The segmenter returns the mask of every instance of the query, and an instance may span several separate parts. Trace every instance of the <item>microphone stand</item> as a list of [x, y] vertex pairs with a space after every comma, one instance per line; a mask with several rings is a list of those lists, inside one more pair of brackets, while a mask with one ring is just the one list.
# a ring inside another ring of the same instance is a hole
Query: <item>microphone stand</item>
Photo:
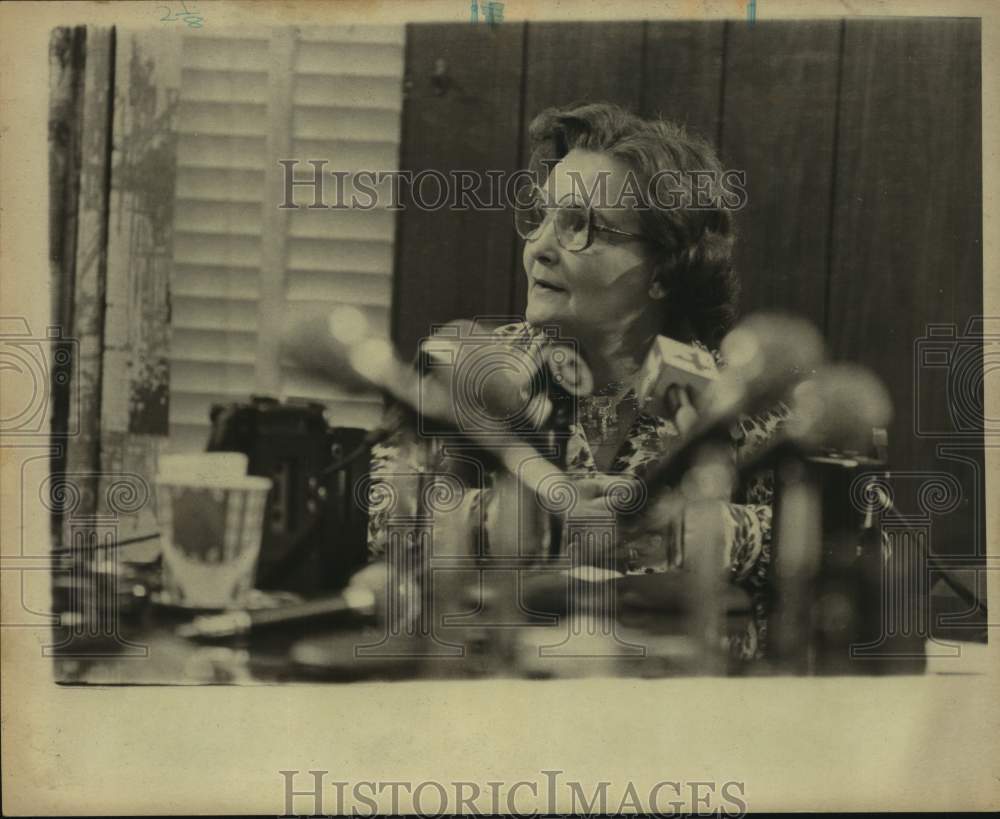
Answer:
[[728, 671], [728, 643], [726, 637], [725, 585], [728, 581], [725, 575], [725, 561], [720, 559], [719, 544], [726, 544], [722, 505], [731, 501], [737, 475], [729, 445], [714, 442], [703, 444], [696, 453], [691, 467], [681, 481], [680, 490], [684, 497], [682, 540], [683, 562], [693, 575], [693, 594], [688, 599], [688, 619], [690, 631], [700, 645], [699, 674], [722, 675]]
[[[568, 467], [568, 449], [567, 445], [570, 434], [570, 428], [575, 419], [575, 397], [557, 386], [552, 389], [551, 397], [553, 408], [547, 426], [546, 437], [547, 449], [551, 454], [547, 456], [547, 460], [564, 474]], [[548, 535], [547, 554], [550, 559], [557, 559], [561, 554], [564, 529], [562, 516], [551, 511], [548, 515]]]
[[774, 557], [773, 570], [775, 590], [775, 608], [771, 619], [769, 652], [780, 670], [795, 674], [811, 674], [815, 672], [816, 661], [814, 640], [814, 602], [822, 548], [822, 492], [815, 475], [801, 455], [789, 453], [778, 462], [775, 474], [774, 517], [772, 548]]

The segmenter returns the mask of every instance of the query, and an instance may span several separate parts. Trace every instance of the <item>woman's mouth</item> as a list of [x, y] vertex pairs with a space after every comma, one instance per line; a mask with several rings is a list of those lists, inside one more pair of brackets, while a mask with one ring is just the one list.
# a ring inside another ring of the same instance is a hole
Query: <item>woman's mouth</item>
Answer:
[[566, 289], [551, 282], [541, 279], [536, 278], [532, 280], [535, 287], [543, 291], [558, 293], [566, 292]]

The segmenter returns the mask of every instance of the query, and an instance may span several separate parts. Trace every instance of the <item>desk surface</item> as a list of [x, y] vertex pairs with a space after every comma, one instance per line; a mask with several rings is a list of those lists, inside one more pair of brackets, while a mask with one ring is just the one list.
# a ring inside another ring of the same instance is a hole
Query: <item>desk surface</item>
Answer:
[[434, 637], [403, 633], [389, 634], [386, 628], [357, 620], [336, 624], [296, 624], [237, 637], [207, 641], [178, 637], [177, 627], [192, 620], [192, 613], [148, 602], [120, 617], [117, 629], [108, 628], [105, 634], [85, 633], [83, 629], [66, 626], [54, 629], [56, 679], [61, 683], [109, 685], [301, 683], [433, 679], [635, 677], [687, 676], [705, 671], [700, 647], [679, 629], [664, 628], [662, 621], [648, 627], [634, 617], [628, 622], [587, 623], [599, 633], [586, 633], [586, 626], [571, 628], [571, 619], [561, 618], [553, 623], [504, 627], [475, 614], [464, 623], [436, 631]]
[[[491, 678], [532, 679], [612, 677], [655, 678], [705, 675], [758, 676], [789, 672], [761, 662], [736, 662], [692, 639], [698, 623], [670, 609], [618, 608], [616, 618], [534, 617], [532, 624], [512, 626], [487, 611], [466, 608], [451, 612], [459, 617], [432, 637], [395, 633], [356, 618], [332, 624], [286, 626], [237, 638], [207, 642], [178, 637], [177, 627], [190, 622], [197, 613], [157, 603], [155, 591], [158, 568], [155, 543], [120, 548], [115, 560], [120, 575], [117, 616], [84, 622], [67, 619], [53, 633], [55, 679], [70, 685], [257, 684], [437, 679], [462, 680]], [[926, 663], [922, 657], [881, 666], [858, 662], [828, 666], [827, 674], [921, 673]], [[735, 597], [729, 602], [731, 618], [746, 617]], [[640, 585], [654, 577], [634, 578]]]

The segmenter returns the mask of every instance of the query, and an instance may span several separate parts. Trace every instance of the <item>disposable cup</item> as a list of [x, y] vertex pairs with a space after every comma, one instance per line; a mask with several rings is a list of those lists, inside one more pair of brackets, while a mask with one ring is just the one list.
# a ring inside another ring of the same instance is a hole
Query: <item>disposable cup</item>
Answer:
[[256, 476], [167, 472], [156, 477], [156, 488], [163, 557], [163, 591], [171, 603], [185, 607], [223, 609], [239, 606], [244, 596], [252, 587], [261, 545], [265, 502], [272, 483], [270, 479]]

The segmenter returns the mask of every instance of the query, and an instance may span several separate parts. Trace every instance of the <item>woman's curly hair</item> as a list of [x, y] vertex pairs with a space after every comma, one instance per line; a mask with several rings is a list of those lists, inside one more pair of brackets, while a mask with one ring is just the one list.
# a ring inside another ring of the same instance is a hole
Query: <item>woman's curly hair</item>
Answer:
[[[681, 180], [682, 192], [691, 195], [691, 172], [709, 171], [705, 178], [720, 180], [723, 168], [712, 147], [702, 139], [686, 132], [682, 126], [660, 119], [645, 119], [607, 102], [544, 110], [530, 123], [531, 167], [541, 176], [574, 148], [603, 152], [626, 163], [633, 170], [641, 188], [639, 213], [644, 232], [662, 254], [659, 266], [662, 283], [667, 290], [663, 328], [665, 334], [683, 341], [697, 340], [714, 349], [734, 322], [740, 286], [731, 261], [735, 237], [730, 210], [723, 208], [662, 207], [663, 200], [658, 196], [649, 197], [650, 182], [659, 172], [670, 171], [672, 180]], [[714, 204], [720, 204], [718, 197], [713, 195]]]

